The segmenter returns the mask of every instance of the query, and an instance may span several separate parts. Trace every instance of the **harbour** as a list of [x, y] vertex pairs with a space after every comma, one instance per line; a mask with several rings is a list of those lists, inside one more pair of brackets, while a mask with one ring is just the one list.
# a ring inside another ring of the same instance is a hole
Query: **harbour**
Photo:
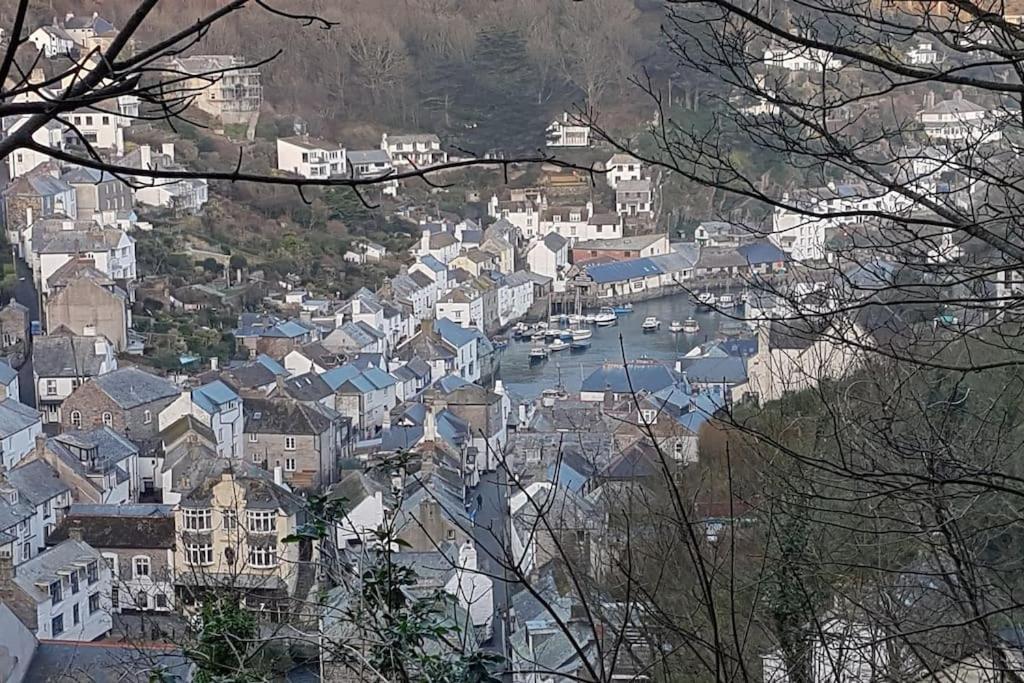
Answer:
[[[631, 312], [616, 314], [616, 322], [610, 325], [584, 324], [580, 328], [593, 332], [588, 338], [579, 340], [580, 348], [572, 348], [574, 341], [565, 341], [566, 347], [551, 351], [550, 343], [560, 337], [546, 336], [543, 341], [526, 337], [519, 340], [511, 339], [502, 354], [500, 376], [505, 388], [517, 397], [526, 400], [537, 398], [544, 390], [560, 386], [569, 392], [578, 391], [585, 377], [606, 363], [622, 364], [624, 356], [628, 361], [643, 357], [672, 362], [698, 345], [724, 335], [723, 326], [729, 328], [742, 326], [742, 322], [720, 312], [699, 306], [686, 294], [672, 296], [633, 303]], [[698, 332], [674, 332], [669, 329], [674, 321], [682, 328], [687, 322], [700, 327]], [[657, 330], [646, 331], [643, 324], [647, 318], [655, 318], [660, 324]], [[531, 356], [539, 347], [546, 350], [544, 357]], [[736, 307], [734, 318], [742, 318], [743, 308]]]

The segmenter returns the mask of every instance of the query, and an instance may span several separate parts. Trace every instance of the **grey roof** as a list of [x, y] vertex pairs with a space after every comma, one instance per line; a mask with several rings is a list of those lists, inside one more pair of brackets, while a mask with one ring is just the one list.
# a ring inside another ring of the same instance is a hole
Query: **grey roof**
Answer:
[[126, 438], [107, 426], [101, 426], [86, 430], [69, 430], [51, 438], [47, 444], [49, 448], [56, 449], [72, 447], [77, 448], [95, 449], [99, 457], [111, 463], [117, 463], [139, 452], [138, 447]]
[[58, 473], [46, 462], [42, 460], [35, 460], [16, 467], [7, 473], [8, 481], [19, 491], [19, 495], [36, 506], [43, 504], [44, 502], [70, 490], [69, 486], [60, 479]]
[[346, 509], [351, 511], [365, 499], [380, 494], [385, 504], [393, 507], [396, 501], [394, 493], [391, 487], [391, 482], [377, 474], [356, 470], [348, 473], [338, 482], [330, 488], [327, 495], [331, 500], [344, 498]]
[[458, 242], [454, 236], [447, 232], [440, 232], [432, 234], [429, 238], [429, 249], [442, 249], [457, 244]]
[[321, 411], [314, 407], [286, 398], [268, 398], [266, 399], [245, 399], [243, 403], [244, 413], [244, 433], [253, 433], [299, 435], [319, 435], [330, 427], [330, 419]]
[[66, 172], [60, 179], [68, 184], [98, 184], [104, 182], [120, 181], [113, 175], [105, 171], [82, 167], [77, 167]]
[[174, 549], [176, 537], [173, 505], [136, 504], [132, 505], [73, 505], [64, 518], [59, 527], [52, 532], [47, 540], [49, 545], [65, 540], [72, 525], [81, 531], [83, 540], [97, 549], [122, 548], [131, 549]]
[[148, 683], [155, 680], [180, 681], [188, 680], [191, 667], [190, 661], [177, 650], [169, 649], [141, 647], [137, 644], [95, 643], [44, 641], [38, 645], [22, 683], [51, 683], [59, 681], [63, 683]]
[[544, 236], [542, 242], [551, 252], [557, 252], [567, 245], [567, 239], [557, 233], [551, 232]]
[[642, 178], [638, 180], [623, 180], [616, 184], [616, 194], [627, 192], [650, 192], [652, 186], [649, 178]]
[[115, 370], [92, 380], [98, 387], [123, 409], [129, 409], [163, 399], [177, 396], [181, 393], [177, 386], [168, 380], [138, 369], [134, 367], [128, 367]]
[[209, 473], [182, 496], [180, 503], [181, 507], [205, 507], [209, 505], [214, 487], [222, 480], [220, 474], [231, 468], [234, 472], [234, 482], [245, 490], [245, 501], [247, 509], [281, 509], [287, 514], [294, 514], [302, 508], [303, 504], [299, 498], [273, 481], [273, 475], [259, 468], [243, 463], [228, 463], [218, 472]]
[[95, 354], [95, 342], [99, 338], [95, 337], [67, 334], [55, 334], [36, 337], [33, 341], [33, 351], [32, 356], [34, 373], [40, 378], [73, 377], [93, 377], [99, 374], [104, 357]]
[[333, 394], [331, 387], [327, 384], [321, 376], [312, 372], [284, 380], [283, 384], [285, 392], [293, 399], [304, 402], [319, 401]]
[[46, 585], [61, 578], [60, 572], [73, 567], [77, 564], [103, 560], [98, 551], [83, 541], [68, 539], [47, 551], [19, 565], [15, 574], [14, 581], [25, 593], [37, 602], [49, 600], [49, 590], [39, 588], [38, 584]]
[[682, 365], [688, 380], [702, 383], [739, 384], [747, 382], [747, 370], [745, 358], [734, 356], [712, 357], [692, 359], [682, 359]]
[[574, 245], [574, 249], [589, 250], [609, 250], [613, 251], [618, 250], [641, 250], [650, 246], [663, 239], [667, 239], [665, 234], [645, 234], [643, 235], [636, 235], [613, 239], [593, 240], [578, 242]]
[[74, 230], [51, 230], [39, 225], [34, 229], [32, 240], [34, 251], [41, 254], [70, 254], [94, 251], [108, 251], [117, 247], [125, 233], [120, 228], [90, 226], [80, 230], [77, 223]]
[[11, 398], [0, 399], [0, 438], [5, 438], [24, 430], [41, 421], [41, 414], [36, 410]]
[[391, 161], [390, 157], [386, 151], [379, 149], [373, 149], [369, 150], [352, 150], [347, 152], [347, 158], [350, 164], [354, 165], [375, 164], [389, 164]]
[[0, 531], [12, 528], [20, 522], [26, 520], [35, 514], [35, 508], [29, 503], [19, 499], [18, 503], [14, 504], [10, 504], [6, 500], [0, 499]]

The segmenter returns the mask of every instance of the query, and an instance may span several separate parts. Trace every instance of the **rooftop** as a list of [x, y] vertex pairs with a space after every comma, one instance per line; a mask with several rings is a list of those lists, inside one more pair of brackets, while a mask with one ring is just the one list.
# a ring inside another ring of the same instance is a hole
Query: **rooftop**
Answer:
[[12, 398], [5, 398], [0, 401], [0, 438], [5, 439], [13, 435], [41, 422], [41, 416], [40, 412]]
[[66, 570], [97, 561], [102, 561], [102, 557], [98, 551], [82, 540], [69, 539], [17, 566], [14, 582], [29, 596], [37, 602], [44, 602], [50, 599], [48, 584], [59, 579]]
[[120, 407], [127, 410], [159, 400], [178, 396], [181, 392], [174, 383], [162, 377], [157, 376], [134, 367], [125, 367], [97, 377], [92, 381]]

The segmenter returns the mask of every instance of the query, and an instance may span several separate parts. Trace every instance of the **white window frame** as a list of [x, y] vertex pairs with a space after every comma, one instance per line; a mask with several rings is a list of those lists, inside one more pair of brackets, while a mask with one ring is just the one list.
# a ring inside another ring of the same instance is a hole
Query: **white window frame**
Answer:
[[237, 511], [233, 509], [223, 509], [221, 512], [221, 517], [222, 529], [226, 531], [235, 531], [238, 527], [238, 518]]
[[152, 412], [148, 409], [143, 412], [143, 424], [152, 424]]
[[251, 533], [271, 533], [276, 532], [277, 511], [273, 510], [248, 510], [246, 517], [247, 530]]
[[284, 470], [287, 472], [294, 472], [296, 469], [296, 463], [295, 458], [285, 458], [285, 465]]
[[256, 568], [272, 568], [278, 565], [277, 547], [269, 546], [250, 545], [248, 557], [250, 566]]
[[75, 427], [81, 427], [82, 423], [82, 419], [81, 412], [77, 410], [73, 410], [70, 414], [70, 424]]
[[208, 508], [193, 509], [187, 508], [182, 511], [184, 528], [189, 531], [210, 531], [212, 528], [212, 510]]
[[292, 436], [285, 436], [285, 444], [284, 449], [287, 451], [292, 451], [296, 450], [296, 437]]
[[113, 414], [109, 411], [104, 411], [101, 415], [101, 420], [104, 426], [112, 427], [113, 419]]
[[[152, 566], [151, 560], [148, 556], [142, 555], [137, 555], [132, 558], [132, 564], [133, 578], [149, 577], [151, 576]], [[140, 571], [140, 567], [144, 567], [144, 571]]]
[[253, 443], [257, 443], [258, 441], [258, 434], [253, 432], [248, 434], [248, 442]]
[[192, 566], [209, 566], [213, 564], [213, 548], [212, 544], [186, 543], [184, 550], [186, 563]]

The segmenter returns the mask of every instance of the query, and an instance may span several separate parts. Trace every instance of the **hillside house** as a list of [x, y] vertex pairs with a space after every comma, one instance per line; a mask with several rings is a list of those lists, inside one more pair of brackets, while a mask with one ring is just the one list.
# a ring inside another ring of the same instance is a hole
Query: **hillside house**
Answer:
[[131, 324], [128, 295], [112, 278], [97, 269], [93, 260], [77, 256], [65, 263], [51, 275], [48, 281], [50, 292], [44, 303], [46, 324], [49, 329], [65, 328], [77, 335], [102, 336], [112, 343], [118, 352], [126, 350], [129, 342], [128, 334]]
[[61, 407], [64, 401], [87, 379], [101, 376], [118, 368], [114, 347], [105, 337], [76, 335], [65, 329], [50, 335], [36, 337], [33, 341], [33, 378], [35, 383], [38, 407], [43, 413], [44, 424], [58, 424], [64, 422]]
[[420, 169], [448, 163], [448, 154], [441, 149], [440, 139], [434, 134], [389, 135], [384, 132], [381, 139], [380, 149], [388, 154], [396, 168], [403, 170]]
[[[36, 556], [50, 540], [52, 533], [64, 515], [72, 500], [71, 488], [61, 480], [56, 470], [40, 459], [23, 464], [0, 475], [0, 557], [4, 557], [4, 549], [9, 548], [7, 556], [11, 558], [15, 566]], [[9, 539], [9, 546], [5, 546], [3, 538]]]
[[569, 112], [563, 112], [562, 116], [551, 123], [547, 129], [547, 147], [590, 147], [591, 128], [578, 117], [570, 115]]
[[41, 26], [29, 34], [28, 39], [46, 58], [51, 59], [62, 57], [74, 57], [79, 51], [75, 41], [67, 31], [56, 24]]
[[964, 98], [962, 91], [956, 90], [951, 99], [935, 103], [933, 94], [929, 96], [929, 106], [917, 113], [917, 119], [927, 136], [935, 140], [955, 143], [968, 141], [977, 144], [996, 142], [1003, 138], [1000, 126], [1000, 113], [994, 109], [990, 109]]
[[173, 87], [195, 93], [194, 105], [225, 125], [248, 125], [258, 118], [263, 96], [259, 67], [247, 65], [243, 58], [230, 55], [194, 55], [172, 58], [170, 67], [181, 73], [191, 76], [182, 82], [176, 82]]
[[642, 178], [638, 180], [625, 180], [618, 183], [615, 191], [616, 201], [616, 211], [620, 216], [650, 219], [654, 217], [654, 192], [651, 180], [647, 178]]
[[841, 61], [828, 51], [804, 46], [795, 46], [773, 45], [766, 49], [763, 56], [763, 61], [766, 66], [792, 71], [817, 72], [839, 70], [842, 65]]
[[338, 426], [328, 411], [319, 406], [305, 404], [286, 397], [276, 397], [264, 399], [247, 399], [244, 406], [245, 458], [247, 462], [264, 465], [269, 469], [280, 468], [285, 482], [293, 488], [309, 491], [320, 491], [334, 482], [338, 471], [339, 447]]
[[[174, 180], [154, 179], [138, 176], [131, 176], [135, 189], [135, 198], [141, 204], [161, 208], [168, 208], [182, 213], [193, 214], [199, 213], [209, 198], [207, 181], [202, 178], [186, 178]], [[118, 160], [118, 164], [135, 168], [152, 168], [170, 170], [186, 170], [184, 166], [176, 162], [173, 143], [164, 143], [159, 152], [153, 151], [149, 145], [141, 145]]]
[[308, 179], [323, 179], [347, 174], [346, 150], [342, 144], [308, 136], [297, 136], [277, 139], [277, 169], [292, 173]]
[[527, 251], [526, 261], [530, 271], [551, 278], [553, 291], [558, 292], [565, 291], [566, 273], [569, 261], [568, 256], [568, 240], [557, 233], [549, 233], [531, 244]]
[[11, 469], [17, 466], [35, 447], [36, 438], [42, 433], [42, 425], [41, 414], [32, 407], [20, 403], [17, 397], [0, 398], [0, 458], [0, 466]]
[[616, 189], [621, 181], [636, 181], [642, 178], [643, 165], [641, 161], [628, 154], [620, 153], [615, 153], [605, 164], [605, 175], [606, 181], [609, 187]]
[[94, 220], [103, 225], [109, 225], [113, 223], [120, 212], [130, 211], [134, 205], [134, 192], [130, 186], [122, 180], [104, 171], [82, 168], [76, 168], [62, 175], [62, 180], [72, 187], [76, 196], [77, 216], [84, 220]]

